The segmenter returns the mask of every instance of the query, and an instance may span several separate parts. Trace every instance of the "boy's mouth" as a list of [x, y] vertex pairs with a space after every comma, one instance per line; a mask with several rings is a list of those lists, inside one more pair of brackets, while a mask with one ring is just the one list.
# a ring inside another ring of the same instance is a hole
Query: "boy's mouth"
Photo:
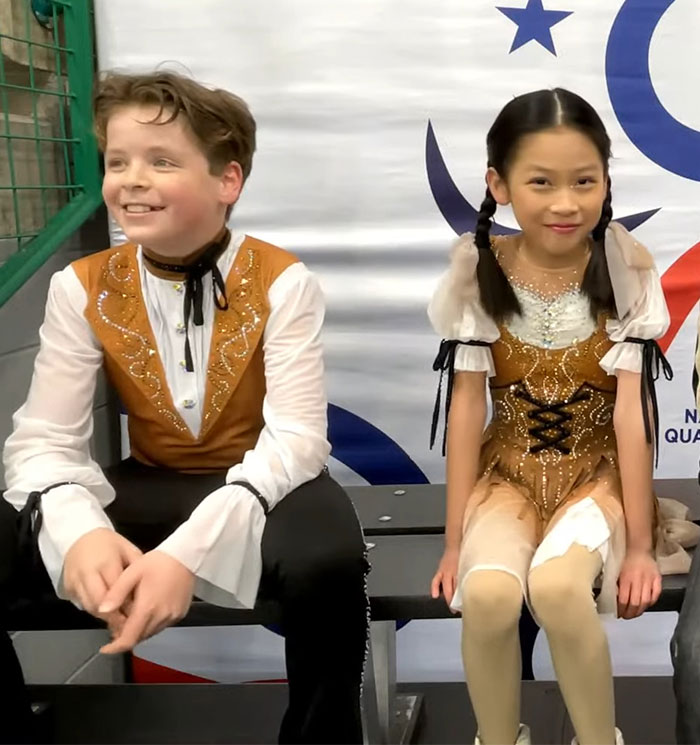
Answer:
[[129, 204], [122, 205], [122, 209], [126, 212], [130, 214], [141, 214], [160, 211], [164, 209], [163, 207], [160, 207], [137, 203], [131, 203]]

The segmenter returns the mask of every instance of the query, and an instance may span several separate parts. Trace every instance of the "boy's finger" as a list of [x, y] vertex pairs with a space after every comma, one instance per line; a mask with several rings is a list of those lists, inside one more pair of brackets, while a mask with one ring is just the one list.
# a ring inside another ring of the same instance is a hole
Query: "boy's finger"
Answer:
[[129, 617], [126, 621], [119, 636], [115, 640], [99, 649], [102, 654], [116, 654], [126, 652], [132, 650], [140, 640], [144, 631], [150, 620], [150, 614], [143, 612], [136, 612]]
[[120, 608], [131, 594], [138, 583], [140, 577], [139, 572], [129, 567], [122, 572], [109, 591], [108, 591], [98, 609], [99, 613], [109, 613]]
[[127, 565], [130, 565], [139, 559], [143, 556], [143, 552], [130, 542], [126, 540], [120, 544], [120, 552]]
[[94, 571], [84, 573], [79, 580], [79, 585], [82, 597], [81, 599], [83, 608], [92, 615], [98, 615], [98, 607], [102, 601], [107, 591], [107, 588], [99, 573]]

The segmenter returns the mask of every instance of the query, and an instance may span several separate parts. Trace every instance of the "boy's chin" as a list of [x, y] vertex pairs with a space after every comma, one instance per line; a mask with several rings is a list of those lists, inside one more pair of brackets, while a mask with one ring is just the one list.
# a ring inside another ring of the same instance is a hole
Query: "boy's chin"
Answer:
[[172, 241], [172, 237], [160, 231], [154, 230], [142, 230], [126, 229], [122, 228], [125, 236], [130, 243], [147, 246], [157, 251], [159, 247], [166, 246]]

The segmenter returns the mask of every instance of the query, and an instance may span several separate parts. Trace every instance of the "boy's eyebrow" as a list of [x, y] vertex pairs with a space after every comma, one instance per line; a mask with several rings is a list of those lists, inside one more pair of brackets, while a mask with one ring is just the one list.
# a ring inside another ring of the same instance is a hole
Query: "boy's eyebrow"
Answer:
[[[147, 147], [145, 153], [150, 154], [163, 154], [161, 153], [170, 154], [174, 153], [167, 146], [161, 145]], [[113, 148], [108, 145], [105, 149], [105, 154], [109, 153], [111, 155], [122, 155], [126, 154], [126, 150], [122, 148]]]

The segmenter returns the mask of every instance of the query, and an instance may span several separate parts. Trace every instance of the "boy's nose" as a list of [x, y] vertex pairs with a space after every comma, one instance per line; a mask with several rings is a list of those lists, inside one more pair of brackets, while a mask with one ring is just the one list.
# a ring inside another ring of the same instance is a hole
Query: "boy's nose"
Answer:
[[145, 188], [148, 184], [148, 180], [144, 170], [142, 167], [134, 165], [127, 170], [125, 174], [125, 185], [131, 188]]

